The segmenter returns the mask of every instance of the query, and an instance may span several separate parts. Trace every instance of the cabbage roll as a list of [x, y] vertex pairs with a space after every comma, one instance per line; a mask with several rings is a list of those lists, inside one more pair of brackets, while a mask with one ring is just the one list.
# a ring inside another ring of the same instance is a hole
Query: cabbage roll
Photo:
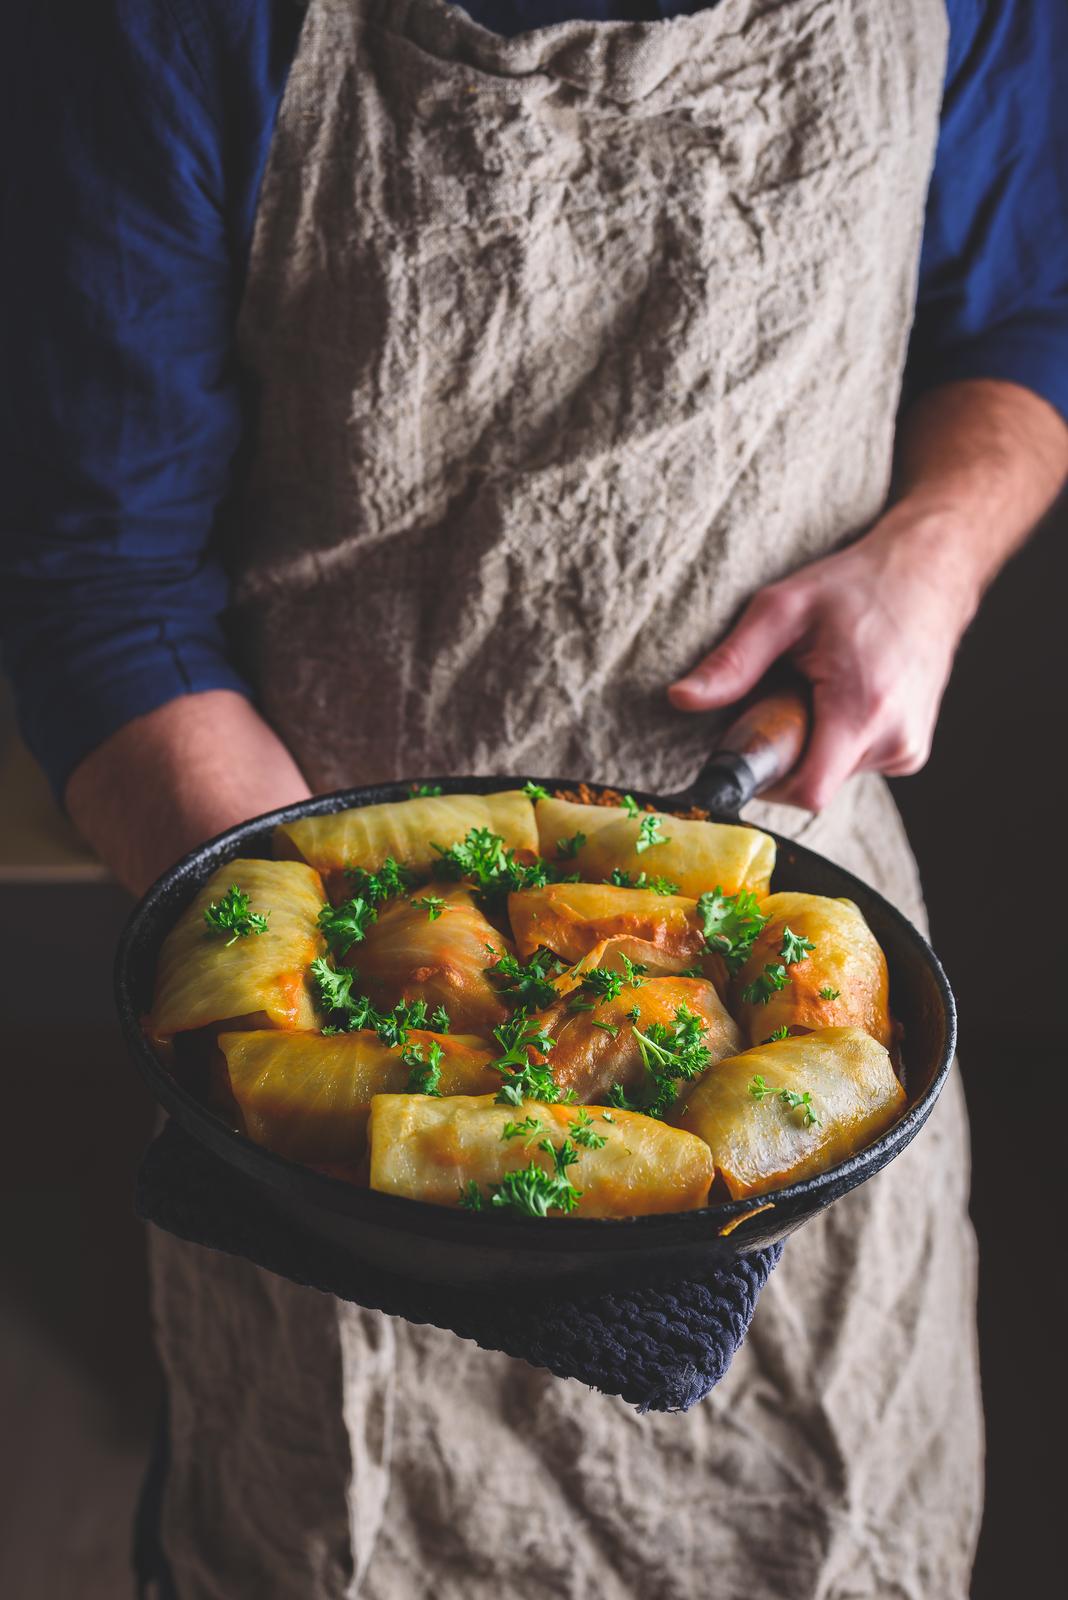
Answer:
[[[644, 1032], [654, 1022], [670, 1026], [680, 1006], [702, 1018], [706, 1026], [701, 1038], [715, 1062], [742, 1049], [741, 1033], [723, 1005], [713, 984], [704, 978], [651, 977], [634, 986], [623, 986], [617, 995], [600, 1001], [590, 988], [575, 988], [538, 1017], [554, 1042], [550, 1058], [553, 1077], [562, 1091], [572, 1090], [579, 1104], [604, 1100], [615, 1083], [631, 1095], [645, 1081], [646, 1071], [634, 1033], [635, 1025]], [[614, 970], [610, 949], [602, 967]], [[636, 1006], [640, 1012], [636, 1023], [631, 1014]], [[575, 1009], [592, 1004], [594, 1009]]]
[[[373, 1096], [407, 1091], [413, 1067], [402, 1059], [401, 1049], [384, 1046], [373, 1031], [324, 1036], [320, 1033], [259, 1031], [221, 1034], [218, 1043], [226, 1064], [220, 1071], [217, 1086], [238, 1111], [242, 1127], [251, 1140], [288, 1158], [312, 1164], [358, 1164], [366, 1149], [366, 1127]], [[435, 1086], [440, 1095], [489, 1093], [500, 1087], [500, 1075], [488, 1069], [494, 1053], [479, 1039], [412, 1029], [408, 1041], [428, 1060], [435, 1044], [440, 1052], [440, 1075]]]
[[682, 971], [695, 963], [704, 953], [705, 945], [694, 899], [594, 883], [555, 883], [539, 889], [520, 890], [510, 894], [508, 904], [509, 917], [519, 955], [525, 962], [542, 945], [570, 963], [577, 961], [605, 939], [638, 939], [654, 949], [660, 970]]
[[[852, 901], [784, 891], [765, 898], [759, 910], [771, 919], [757, 938], [748, 959], [737, 975], [735, 1013], [750, 1044], [757, 1045], [785, 1026], [793, 1032], [830, 1027], [859, 1027], [888, 1048], [891, 1041], [887, 966], [884, 954], [857, 906]], [[762, 975], [766, 964], [779, 964], [785, 927], [814, 946], [804, 959], [786, 967], [787, 980], [781, 990], [771, 992], [767, 1002], [742, 1000], [744, 990]]]
[[[454, 1207], [474, 1183], [486, 1208], [492, 1207], [492, 1187], [533, 1161], [550, 1176], [556, 1169], [556, 1157], [538, 1147], [544, 1137], [558, 1150], [566, 1138], [572, 1138], [577, 1158], [566, 1170], [568, 1179], [581, 1194], [573, 1214], [582, 1217], [620, 1217], [694, 1209], [705, 1205], [714, 1171], [708, 1147], [702, 1140], [640, 1114], [617, 1110], [589, 1113], [578, 1107], [527, 1102], [520, 1108], [496, 1105], [491, 1096], [439, 1098], [400, 1094], [374, 1097], [369, 1128], [371, 1189]], [[535, 1125], [506, 1138], [508, 1124], [518, 1129], [529, 1117]], [[592, 1144], [581, 1143], [583, 1122]]]
[[345, 886], [344, 869], [352, 866], [375, 872], [391, 856], [418, 881], [428, 878], [441, 858], [435, 844], [445, 849], [463, 840], [471, 828], [486, 828], [503, 838], [506, 847], [533, 857], [538, 851], [538, 835], [532, 802], [519, 790], [485, 795], [449, 795], [421, 797], [363, 807], [278, 825], [274, 834], [275, 855], [304, 860], [322, 873], [333, 898], [343, 898], [351, 891]]
[[493, 927], [478, 908], [471, 891], [462, 886], [440, 888], [438, 914], [431, 918], [427, 907], [414, 903], [423, 897], [402, 897], [391, 902], [368, 928], [364, 941], [352, 947], [344, 959], [359, 971], [359, 987], [379, 1009], [389, 1009], [402, 1000], [425, 1000], [430, 1011], [442, 1004], [449, 1014], [451, 1030], [488, 1036], [508, 1015], [508, 1009], [487, 971], [503, 954], [513, 954], [513, 944]]
[[[649, 878], [662, 877], [673, 883], [681, 895], [696, 898], [702, 893], [719, 887], [727, 895], [746, 889], [760, 896], [766, 895], [775, 861], [775, 841], [767, 834], [742, 824], [723, 824], [644, 812], [634, 818], [617, 808], [548, 799], [537, 802], [536, 814], [541, 853], [549, 859], [572, 858], [582, 879], [599, 883], [617, 869], [634, 877], [644, 872]], [[560, 851], [560, 841], [573, 840], [578, 833], [586, 836], [576, 853]], [[640, 851], [637, 846], [650, 832], [654, 841]]]
[[[669, 1121], [701, 1137], [710, 1147], [717, 1169], [733, 1199], [758, 1195], [822, 1171], [843, 1160], [882, 1134], [905, 1111], [906, 1097], [886, 1050], [867, 1033], [856, 1028], [829, 1028], [777, 1041], [726, 1059], [709, 1069], [669, 1115]], [[792, 1100], [784, 1103], [783, 1090]]]
[[[252, 859], [231, 861], [214, 872], [163, 942], [157, 970], [155, 997], [147, 1028], [155, 1039], [166, 1040], [178, 1033], [225, 1023], [232, 1028], [315, 1028], [317, 1016], [308, 979], [308, 967], [325, 949], [316, 922], [325, 898], [320, 875], [305, 864]], [[229, 939], [205, 925], [205, 912], [212, 902], [221, 902], [233, 884], [248, 895], [250, 911], [256, 916], [267, 915], [267, 930]]]

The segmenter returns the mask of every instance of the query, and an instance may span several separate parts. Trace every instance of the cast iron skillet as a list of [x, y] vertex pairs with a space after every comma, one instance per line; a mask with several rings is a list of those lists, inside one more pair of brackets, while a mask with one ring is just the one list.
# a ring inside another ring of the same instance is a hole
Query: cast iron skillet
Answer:
[[[873, 1144], [828, 1171], [756, 1199], [716, 1204], [699, 1211], [626, 1219], [553, 1218], [535, 1221], [492, 1212], [470, 1213], [359, 1189], [264, 1150], [235, 1132], [172, 1076], [145, 1039], [139, 1021], [149, 1010], [161, 941], [204, 881], [220, 865], [240, 856], [270, 856], [273, 827], [279, 822], [408, 797], [411, 781], [356, 788], [314, 798], [247, 821], [199, 847], [161, 877], [134, 909], [120, 941], [116, 965], [117, 1005], [127, 1045], [155, 1097], [185, 1130], [245, 1176], [277, 1212], [344, 1247], [354, 1259], [422, 1280], [499, 1286], [581, 1276], [584, 1283], [623, 1285], [704, 1266], [781, 1240], [813, 1215], [880, 1171], [912, 1141], [929, 1116], [949, 1072], [955, 1044], [955, 1005], [944, 971], [925, 939], [886, 899], [844, 869], [781, 836], [772, 887], [850, 898], [858, 904], [888, 957], [893, 1012], [904, 1028], [902, 1055], [910, 1106], [902, 1119]], [[786, 691], [761, 701], [735, 723], [687, 791], [668, 796], [636, 792], [636, 798], [670, 812], [699, 805], [719, 820], [736, 820], [739, 808], [795, 765], [807, 735], [807, 708], [798, 694]], [[442, 792], [490, 792], [525, 781], [506, 776], [441, 778]], [[575, 788], [577, 779], [539, 777], [546, 789]]]

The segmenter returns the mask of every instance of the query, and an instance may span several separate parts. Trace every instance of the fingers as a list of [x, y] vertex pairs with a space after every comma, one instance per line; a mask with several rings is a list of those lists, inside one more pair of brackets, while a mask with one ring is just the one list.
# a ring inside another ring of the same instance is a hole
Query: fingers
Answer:
[[737, 624], [727, 637], [688, 674], [669, 687], [668, 696], [675, 708], [686, 711], [704, 711], [732, 704], [749, 692], [778, 658], [797, 641], [804, 627], [804, 611], [790, 592], [772, 586], [759, 592], [750, 603]]
[[868, 764], [869, 734], [863, 723], [852, 716], [834, 685], [824, 683], [813, 686], [813, 725], [808, 745], [798, 768], [767, 794], [767, 798], [815, 812], [825, 809], [847, 778]]

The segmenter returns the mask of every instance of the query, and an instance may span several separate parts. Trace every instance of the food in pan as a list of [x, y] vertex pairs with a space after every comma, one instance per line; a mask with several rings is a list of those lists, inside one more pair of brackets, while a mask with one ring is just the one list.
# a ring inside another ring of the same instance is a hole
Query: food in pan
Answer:
[[403, 1047], [385, 1045], [372, 1030], [325, 1035], [318, 1031], [285, 1034], [272, 1030], [224, 1033], [217, 1040], [222, 1059], [216, 1081], [222, 1102], [231, 1096], [249, 1138], [289, 1158], [316, 1164], [357, 1165], [366, 1153], [366, 1124], [374, 1096], [403, 1093], [413, 1088], [443, 1096], [487, 1094], [499, 1087], [500, 1079], [489, 1067], [495, 1051], [482, 1039], [412, 1029]]
[[[886, 958], [857, 906], [851, 901], [798, 893], [775, 893], [761, 902], [760, 911], [769, 919], [754, 940], [750, 954], [735, 976], [736, 1014], [750, 1044], [755, 1045], [784, 1026], [791, 1032], [829, 1027], [860, 1027], [886, 1047], [891, 1041]], [[805, 959], [790, 961], [801, 951]]]
[[674, 884], [674, 893], [694, 897], [717, 884], [728, 895], [744, 890], [766, 895], [775, 862], [775, 843], [767, 834], [743, 825], [722, 824], [646, 811], [625, 797], [620, 809], [550, 798], [538, 802], [537, 821], [541, 852], [547, 859], [572, 859], [583, 880], [598, 882], [613, 879], [632, 885], [651, 876]]
[[370, 872], [377, 872], [391, 858], [416, 881], [429, 878], [440, 857], [440, 848], [456, 844], [480, 830], [502, 840], [504, 848], [531, 858], [539, 852], [538, 833], [533, 804], [521, 790], [485, 795], [417, 795], [402, 803], [386, 803], [301, 819], [277, 826], [275, 837], [275, 855], [299, 858], [320, 872], [333, 898], [345, 897], [345, 870], [356, 864]]
[[234, 861], [218, 869], [205, 883], [163, 943], [148, 1031], [156, 1040], [166, 1040], [179, 1033], [210, 1027], [311, 1029], [319, 1026], [309, 968], [325, 947], [317, 922], [325, 897], [320, 875], [304, 864], [251, 859]]
[[905, 1093], [896, 1076], [886, 1049], [859, 1028], [822, 1028], [807, 1034], [776, 1040], [719, 1062], [669, 1114], [673, 1124], [703, 1138], [714, 1152], [718, 1173], [733, 1199], [748, 1197], [822, 1171], [873, 1140], [895, 1121], [905, 1106]]
[[713, 1159], [706, 1141], [649, 1118], [621, 1111], [532, 1103], [518, 1110], [496, 1104], [492, 1096], [429, 1099], [424, 1096], [382, 1094], [372, 1102], [370, 1128], [370, 1188], [445, 1205], [465, 1205], [477, 1211], [500, 1203], [524, 1215], [546, 1215], [549, 1210], [594, 1217], [618, 1217], [693, 1209], [706, 1204], [713, 1175]]
[[278, 1153], [410, 1199], [536, 1217], [618, 1217], [701, 1207], [714, 1198], [760, 1196], [839, 1161], [882, 1134], [907, 1103], [887, 1048], [892, 1036], [886, 963], [876, 939], [853, 902], [769, 890], [775, 845], [758, 830], [645, 811], [627, 796], [595, 806], [531, 786], [484, 797], [420, 794], [411, 799], [287, 824], [275, 831], [282, 861], [234, 861], [213, 875], [164, 941], [148, 1033], [162, 1042], [183, 1031], [192, 1041], [173, 1068], [181, 1072], [199, 1049], [213, 1106], [247, 1137]]

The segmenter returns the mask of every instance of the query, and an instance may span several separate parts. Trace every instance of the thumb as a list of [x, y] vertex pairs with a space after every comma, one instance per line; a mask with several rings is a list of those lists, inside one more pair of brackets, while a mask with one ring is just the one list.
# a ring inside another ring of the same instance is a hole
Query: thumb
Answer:
[[668, 687], [668, 697], [675, 708], [686, 711], [702, 711], [730, 705], [740, 699], [754, 687], [772, 665], [800, 636], [803, 629], [803, 616], [799, 607], [781, 592], [765, 589], [753, 597], [734, 629], [691, 672]]

